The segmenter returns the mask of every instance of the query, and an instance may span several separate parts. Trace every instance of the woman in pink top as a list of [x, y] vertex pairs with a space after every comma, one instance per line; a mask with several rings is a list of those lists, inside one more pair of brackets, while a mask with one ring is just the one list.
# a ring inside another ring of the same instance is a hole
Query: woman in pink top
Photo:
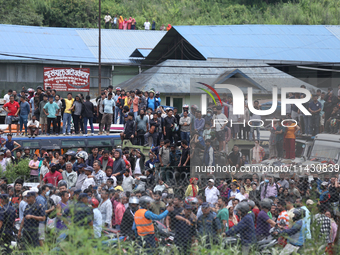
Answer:
[[127, 198], [124, 192], [120, 194], [119, 202], [116, 207], [115, 210], [115, 219], [116, 229], [119, 230], [120, 230], [120, 227], [123, 216], [126, 209], [125, 208], [124, 204], [128, 202]]
[[126, 18], [125, 17], [123, 24], [123, 30], [127, 30], [128, 22]]
[[127, 22], [127, 29], [130, 30], [131, 28], [132, 22], [132, 18], [131, 16]]
[[38, 171], [40, 162], [38, 159], [37, 153], [33, 155], [33, 161], [32, 159], [29, 163], [29, 166], [31, 171], [30, 172], [31, 177], [33, 178], [37, 178], [39, 174], [39, 169]]

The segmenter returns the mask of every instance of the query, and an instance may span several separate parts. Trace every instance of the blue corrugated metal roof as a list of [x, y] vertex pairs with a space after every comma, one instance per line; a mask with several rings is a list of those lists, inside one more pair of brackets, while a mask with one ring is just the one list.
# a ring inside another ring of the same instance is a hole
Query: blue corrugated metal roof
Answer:
[[[130, 30], [102, 30], [102, 62], [113, 63], [130, 63], [131, 60], [129, 58], [132, 52], [137, 48], [153, 48], [162, 38], [167, 32], [161, 31]], [[88, 47], [92, 53], [97, 59], [98, 55], [98, 29], [87, 29], [85, 30], [77, 30], [78, 33]]]
[[[31, 60], [32, 58], [53, 60], [78, 62], [87, 63], [98, 63], [98, 29], [57, 28], [8, 25], [0, 24], [0, 55], [0, 60]], [[102, 29], [102, 63], [115, 64], [127, 64], [132, 62], [129, 57], [136, 48], [152, 48], [159, 42], [166, 32], [160, 31], [112, 30], [106, 30]]]
[[173, 28], [204, 56], [206, 59], [211, 58], [241, 59], [262, 60], [289, 61], [318, 62], [340, 62], [340, 26], [308, 25], [228, 25], [226, 26], [174, 26]]
[[[4, 54], [13, 55], [13, 56], [6, 56], [0, 55], [0, 59], [7, 60], [22, 60], [26, 57], [49, 59], [54, 59], [66, 61], [89, 62], [97, 62], [96, 59], [78, 34], [76, 29], [68, 28], [58, 28], [36, 27], [26, 26], [4, 25], [0, 25], [0, 53]], [[20, 58], [14, 56], [21, 56]]]

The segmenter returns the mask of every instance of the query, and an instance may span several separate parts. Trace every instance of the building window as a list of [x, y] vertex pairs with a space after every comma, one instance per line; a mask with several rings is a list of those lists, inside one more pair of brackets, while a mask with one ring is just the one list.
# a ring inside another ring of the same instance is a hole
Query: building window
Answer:
[[170, 97], [166, 97], [166, 104], [164, 105], [169, 106], [170, 106]]
[[178, 111], [178, 113], [182, 113], [183, 102], [183, 98], [173, 98], [173, 107], [177, 107]]

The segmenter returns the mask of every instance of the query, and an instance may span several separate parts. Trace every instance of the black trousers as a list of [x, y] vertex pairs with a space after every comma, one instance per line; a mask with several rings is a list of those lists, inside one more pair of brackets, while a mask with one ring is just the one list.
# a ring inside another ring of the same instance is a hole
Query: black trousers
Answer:
[[55, 133], [56, 131], [56, 119], [58, 118], [47, 118], [47, 133], [50, 134], [51, 122], [52, 124], [52, 131], [53, 129], [52, 133]]
[[56, 120], [55, 124], [56, 123], [55, 133], [60, 134], [61, 130], [61, 116], [57, 116]]

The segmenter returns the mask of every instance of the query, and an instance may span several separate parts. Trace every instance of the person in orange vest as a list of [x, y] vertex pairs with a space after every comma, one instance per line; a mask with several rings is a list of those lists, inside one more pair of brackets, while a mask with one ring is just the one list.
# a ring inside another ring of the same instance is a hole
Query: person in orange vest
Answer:
[[134, 217], [134, 221], [132, 229], [137, 231], [138, 236], [143, 238], [146, 243], [146, 248], [154, 248], [156, 247], [154, 231], [154, 226], [152, 220], [160, 220], [164, 218], [168, 215], [168, 213], [173, 211], [174, 207], [170, 204], [163, 213], [159, 214], [160, 215], [155, 214], [148, 210], [150, 208], [151, 204], [154, 200], [151, 197], [147, 196], [142, 196], [139, 200], [140, 209], [136, 211]]

